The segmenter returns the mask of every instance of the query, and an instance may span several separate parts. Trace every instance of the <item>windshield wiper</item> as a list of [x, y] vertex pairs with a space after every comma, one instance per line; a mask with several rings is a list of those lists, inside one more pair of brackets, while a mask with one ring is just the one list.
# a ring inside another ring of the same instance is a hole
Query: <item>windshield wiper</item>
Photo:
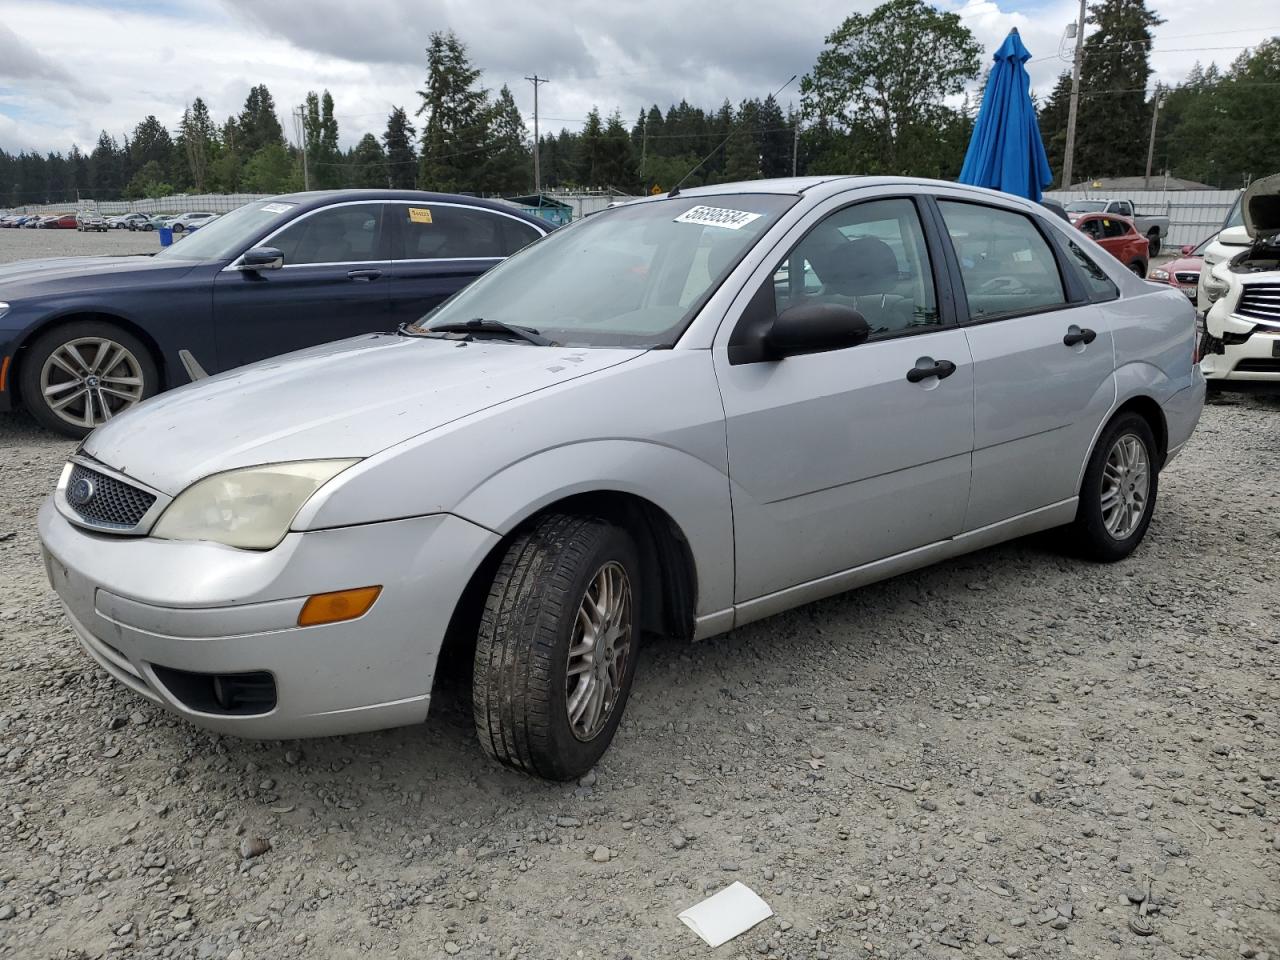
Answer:
[[486, 333], [507, 334], [538, 346], [555, 346], [555, 342], [548, 338], [541, 336], [536, 329], [507, 323], [502, 321], [477, 318], [465, 321], [456, 321], [423, 328], [421, 335], [430, 335], [434, 333], [465, 333], [469, 334]]

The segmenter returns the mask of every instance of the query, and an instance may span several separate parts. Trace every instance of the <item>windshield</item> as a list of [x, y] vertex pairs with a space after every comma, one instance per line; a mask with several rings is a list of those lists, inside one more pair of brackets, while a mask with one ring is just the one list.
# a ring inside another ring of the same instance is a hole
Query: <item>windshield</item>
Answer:
[[240, 254], [263, 229], [293, 208], [295, 204], [276, 201], [256, 201], [245, 205], [203, 226], [156, 254], [156, 258], [209, 261], [229, 259]]
[[1106, 201], [1086, 200], [1077, 200], [1066, 204], [1066, 210], [1069, 212], [1088, 213], [1095, 212], [1104, 212], [1106, 205]]
[[479, 320], [524, 326], [564, 346], [670, 346], [740, 258], [798, 198], [771, 194], [726, 194], [675, 198], [621, 206], [594, 215], [550, 234], [501, 264], [410, 327], [409, 333], [422, 333], [441, 326]]
[[1240, 227], [1244, 225], [1241, 199], [1242, 195], [1236, 197], [1236, 199], [1223, 225], [1223, 229], [1235, 227]]

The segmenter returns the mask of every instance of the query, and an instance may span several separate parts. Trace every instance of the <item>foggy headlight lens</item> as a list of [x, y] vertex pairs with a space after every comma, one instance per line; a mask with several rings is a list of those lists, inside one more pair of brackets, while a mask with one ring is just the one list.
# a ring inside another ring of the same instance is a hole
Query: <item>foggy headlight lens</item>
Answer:
[[208, 477], [191, 485], [168, 506], [150, 534], [156, 538], [179, 540], [208, 540], [246, 549], [266, 550], [276, 546], [285, 536], [295, 515], [316, 491], [340, 472], [358, 462], [355, 458], [274, 464], [229, 471]]
[[1215, 302], [1228, 292], [1229, 288], [1229, 284], [1211, 275], [1205, 279], [1204, 288], [1207, 299], [1211, 303]]
[[1169, 275], [1168, 271], [1161, 269], [1154, 269], [1149, 274], [1148, 279], [1154, 281], [1167, 282], [1169, 279]]

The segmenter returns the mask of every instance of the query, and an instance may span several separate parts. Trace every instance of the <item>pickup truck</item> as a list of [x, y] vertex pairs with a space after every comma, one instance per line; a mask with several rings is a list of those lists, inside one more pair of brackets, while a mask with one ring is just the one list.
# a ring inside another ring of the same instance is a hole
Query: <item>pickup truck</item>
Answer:
[[1155, 257], [1160, 251], [1162, 240], [1167, 234], [1169, 227], [1169, 218], [1165, 216], [1148, 216], [1136, 215], [1132, 201], [1127, 200], [1096, 198], [1089, 198], [1071, 201], [1065, 204], [1068, 214], [1101, 213], [1108, 213], [1120, 215], [1133, 221], [1138, 231], [1148, 239], [1150, 250], [1150, 256]]

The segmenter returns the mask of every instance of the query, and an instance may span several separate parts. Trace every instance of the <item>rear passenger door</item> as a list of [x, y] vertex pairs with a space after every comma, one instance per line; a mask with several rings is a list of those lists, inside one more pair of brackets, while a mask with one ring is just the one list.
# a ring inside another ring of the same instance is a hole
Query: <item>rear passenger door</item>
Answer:
[[[949, 252], [961, 318], [974, 365], [974, 435], [973, 478], [964, 529], [972, 530], [1073, 498], [1095, 432], [1114, 401], [1114, 346], [1105, 317], [1091, 301], [1119, 292], [1074, 241], [1054, 240], [1049, 223], [1019, 210], [939, 196], [936, 207], [950, 242]], [[1096, 294], [1085, 285], [1083, 260], [1101, 280]]]
[[415, 321], [506, 257], [544, 234], [521, 218], [485, 208], [449, 203], [402, 202], [387, 203], [387, 224], [392, 236], [393, 255], [388, 286], [391, 315], [395, 325]]

